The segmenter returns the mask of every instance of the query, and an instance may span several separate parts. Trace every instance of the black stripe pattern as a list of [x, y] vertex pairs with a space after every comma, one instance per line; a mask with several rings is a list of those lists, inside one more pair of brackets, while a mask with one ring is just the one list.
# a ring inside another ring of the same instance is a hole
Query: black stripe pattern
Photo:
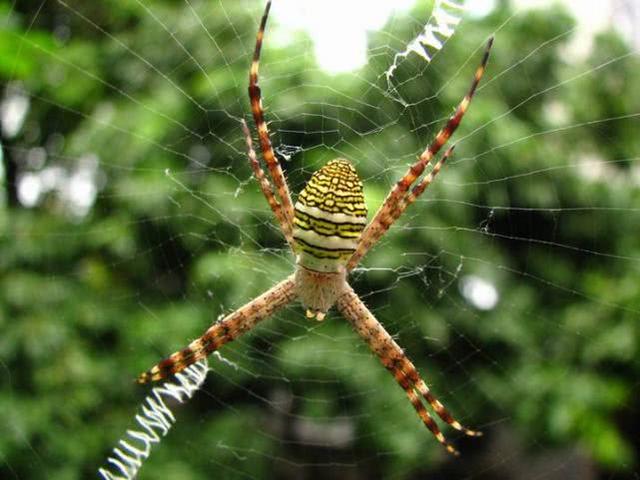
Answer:
[[367, 210], [365, 203], [362, 183], [354, 167], [345, 159], [334, 159], [313, 174], [306, 186], [299, 195], [295, 208], [294, 227], [294, 238], [300, 257], [300, 263], [308, 268], [324, 271], [337, 271], [355, 250], [359, 238], [366, 224]]

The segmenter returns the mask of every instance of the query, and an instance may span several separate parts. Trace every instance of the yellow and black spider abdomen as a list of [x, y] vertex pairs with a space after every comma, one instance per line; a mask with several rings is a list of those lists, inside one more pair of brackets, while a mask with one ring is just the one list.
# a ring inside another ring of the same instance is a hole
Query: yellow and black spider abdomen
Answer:
[[295, 207], [294, 229], [293, 234], [297, 249], [300, 256], [299, 263], [309, 269], [327, 272], [337, 271], [350, 257], [355, 250], [361, 234], [367, 222], [367, 209], [365, 203], [362, 183], [355, 169], [346, 159], [335, 159], [328, 163], [314, 174], [299, 195]]

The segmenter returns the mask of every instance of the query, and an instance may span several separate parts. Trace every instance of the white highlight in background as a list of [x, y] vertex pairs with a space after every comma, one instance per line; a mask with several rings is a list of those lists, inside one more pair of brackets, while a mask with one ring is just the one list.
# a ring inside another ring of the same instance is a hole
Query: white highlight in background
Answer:
[[[290, 38], [297, 29], [303, 31], [311, 37], [315, 55], [320, 68], [329, 73], [334, 74], [356, 70], [367, 63], [367, 32], [381, 30], [395, 12], [406, 12], [416, 4], [416, 0], [328, 0], [320, 1], [280, 0], [273, 5], [273, 15], [284, 31], [279, 32], [280, 38], [284, 35], [286, 43], [290, 46]], [[571, 43], [565, 54], [566, 60], [584, 59], [592, 51], [594, 35], [621, 21], [621, 17], [616, 20], [616, 13], [623, 9], [611, 0], [599, 2], [590, 2], [587, 9], [583, 0], [557, 0], [577, 19], [577, 27]], [[465, 9], [471, 18], [482, 18], [494, 11], [497, 6], [497, 0], [465, 0]], [[547, 0], [513, 0], [516, 12], [532, 8], [548, 8], [554, 3]], [[640, 29], [628, 29], [627, 37], [632, 40], [636, 36], [636, 41], [640, 43]], [[426, 23], [430, 13], [426, 11], [421, 19]]]
[[17, 193], [19, 202], [26, 207], [36, 207], [44, 196], [50, 192], [55, 192], [67, 211], [77, 218], [81, 218], [88, 214], [96, 199], [98, 191], [98, 185], [97, 180], [99, 168], [99, 160], [96, 154], [90, 153], [81, 157], [73, 170], [68, 170], [58, 166], [45, 167], [37, 171], [23, 173], [17, 180]]
[[367, 64], [367, 32], [381, 30], [392, 14], [408, 10], [415, 4], [416, 0], [326, 0], [322, 2], [311, 2], [296, 0], [281, 0], [273, 4], [273, 15], [279, 24], [289, 30], [303, 30], [310, 36], [313, 42], [315, 56], [321, 69], [333, 74], [355, 70]]
[[26, 118], [30, 105], [30, 98], [16, 85], [9, 85], [5, 92], [5, 97], [0, 104], [0, 115], [2, 135], [7, 138], [14, 138], [20, 131]]
[[43, 186], [39, 176], [33, 173], [27, 173], [19, 178], [17, 185], [17, 196], [20, 203], [27, 207], [34, 207], [38, 202], [43, 192]]
[[459, 284], [460, 292], [467, 301], [477, 309], [485, 311], [491, 310], [495, 308], [499, 299], [499, 294], [495, 286], [488, 281], [480, 277], [473, 275], [469, 275], [461, 278]]
[[494, 11], [497, 5], [497, 0], [465, 0], [465, 9], [472, 18], [481, 18], [485, 17]]

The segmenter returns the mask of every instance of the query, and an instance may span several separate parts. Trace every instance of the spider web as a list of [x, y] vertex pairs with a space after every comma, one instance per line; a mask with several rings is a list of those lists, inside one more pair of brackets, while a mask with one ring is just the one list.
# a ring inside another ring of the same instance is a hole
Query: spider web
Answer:
[[[589, 13], [571, 3], [467, 1], [467, 13], [437, 55], [404, 55], [429, 23], [432, 2], [404, 2], [395, 10], [381, 2], [296, 2], [302, 11], [294, 17], [294, 2], [276, 1], [266, 33], [260, 79], [272, 137], [293, 193], [300, 191], [313, 171], [339, 155], [352, 161], [362, 177], [370, 211], [375, 210], [393, 184], [428, 143], [465, 93], [487, 37], [497, 37], [487, 73], [455, 139], [457, 152], [428, 191], [366, 257], [351, 279], [356, 290], [417, 366], [432, 390], [462, 423], [486, 433], [482, 439], [467, 439], [448, 429], [444, 432], [463, 454], [451, 459], [420, 422], [403, 392], [337, 313], [320, 323], [308, 320], [296, 304], [224, 348], [211, 362], [206, 384], [188, 403], [170, 405], [178, 421], [141, 469], [139, 478], [472, 478], [484, 479], [637, 478], [640, 309], [639, 261], [640, 189], [638, 7], [633, 1], [609, 0]], [[5, 374], [1, 394], [0, 474], [4, 478], [73, 478], [95, 476], [149, 391], [132, 383], [137, 374], [201, 334], [212, 321], [247, 302], [290, 273], [295, 264], [249, 169], [239, 119], [250, 117], [245, 85], [263, 2], [222, 0], [66, 2], [0, 2], [4, 203], [0, 210], [3, 231], [0, 361]], [[350, 71], [334, 60], [365, 38], [367, 62]]]

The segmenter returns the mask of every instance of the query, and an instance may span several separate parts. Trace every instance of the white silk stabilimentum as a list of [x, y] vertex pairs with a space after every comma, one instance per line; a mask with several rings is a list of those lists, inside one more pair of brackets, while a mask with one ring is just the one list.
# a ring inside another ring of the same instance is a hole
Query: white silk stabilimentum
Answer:
[[142, 413], [135, 416], [135, 421], [139, 425], [139, 429], [129, 429], [113, 450], [113, 455], [107, 459], [108, 466], [100, 468], [98, 472], [104, 480], [130, 480], [135, 478], [144, 461], [148, 458], [154, 444], [159, 444], [176, 420], [172, 412], [164, 400], [171, 399], [183, 403], [192, 398], [196, 391], [200, 389], [209, 370], [207, 360], [205, 359], [186, 368], [183, 372], [176, 374], [173, 381], [164, 383], [160, 386], [153, 388], [150, 394], [146, 397], [141, 407]]
[[442, 49], [447, 40], [454, 34], [457, 26], [460, 22], [465, 8], [464, 4], [464, 0], [436, 0], [433, 11], [430, 18], [419, 35], [408, 43], [405, 50], [395, 55], [392, 63], [386, 72], [387, 81], [389, 82], [401, 60], [407, 57], [413, 52], [423, 58], [429, 64], [435, 54]]

